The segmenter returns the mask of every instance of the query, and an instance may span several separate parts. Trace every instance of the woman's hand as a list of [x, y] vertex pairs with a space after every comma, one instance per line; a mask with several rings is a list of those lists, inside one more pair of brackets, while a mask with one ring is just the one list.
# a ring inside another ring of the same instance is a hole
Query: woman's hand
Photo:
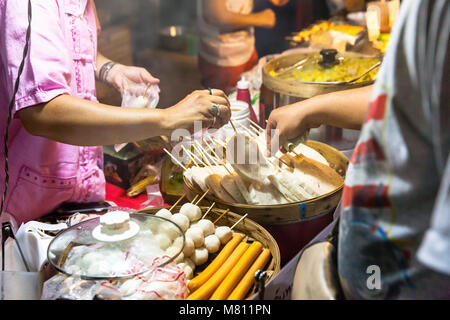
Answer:
[[[289, 140], [299, 137], [308, 129], [320, 126], [320, 123], [316, 124], [311, 123], [309, 118], [310, 112], [309, 103], [306, 101], [302, 102], [275, 109], [271, 113], [267, 122], [266, 130], [267, 146], [267, 150], [270, 150], [274, 154], [279, 150], [272, 150], [272, 144], [280, 146], [280, 150], [286, 152], [282, 146]], [[276, 139], [278, 139], [278, 144], [276, 144]]]
[[[229, 100], [223, 91], [214, 89], [210, 92], [207, 90], [198, 90], [193, 92], [187, 96], [181, 101], [174, 106], [164, 110], [166, 113], [165, 120], [166, 122], [165, 127], [171, 132], [177, 129], [187, 129], [190, 133], [194, 133], [194, 129], [215, 128], [217, 129], [228, 123], [231, 116], [231, 112]], [[219, 111], [218, 115], [215, 114], [213, 106], [217, 106]]]
[[123, 95], [124, 90], [133, 85], [139, 84], [143, 83], [152, 85], [153, 84], [159, 84], [160, 80], [152, 76], [145, 68], [132, 66], [127, 66], [120, 64], [115, 64], [109, 72], [107, 76], [106, 81], [119, 91]]

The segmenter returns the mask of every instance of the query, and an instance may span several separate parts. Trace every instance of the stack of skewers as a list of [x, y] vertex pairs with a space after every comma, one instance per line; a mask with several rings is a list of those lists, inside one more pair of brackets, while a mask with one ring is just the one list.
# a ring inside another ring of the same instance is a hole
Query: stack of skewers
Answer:
[[266, 156], [266, 139], [264, 130], [255, 123], [251, 122], [250, 128], [242, 126], [234, 127], [235, 133], [223, 140], [210, 136], [193, 142], [191, 147], [180, 146], [190, 160], [190, 164], [186, 166], [166, 150], [169, 154], [184, 170], [184, 178], [197, 189], [207, 193], [226, 203], [232, 203], [258, 205], [270, 205], [292, 203], [309, 200], [330, 193], [343, 185], [343, 177], [335, 171], [320, 153], [304, 144], [300, 143], [291, 148], [291, 152], [284, 154], [279, 153], [272, 157]]

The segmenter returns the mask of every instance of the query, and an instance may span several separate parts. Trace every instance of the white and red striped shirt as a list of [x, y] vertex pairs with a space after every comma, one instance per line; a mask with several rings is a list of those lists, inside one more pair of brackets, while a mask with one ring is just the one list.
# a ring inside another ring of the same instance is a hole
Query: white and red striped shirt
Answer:
[[[344, 187], [340, 219], [338, 261], [341, 283], [347, 298], [358, 299], [450, 298], [450, 214], [448, 185], [450, 170], [444, 175], [450, 148], [450, 89], [449, 85], [450, 59], [449, 49], [450, 15], [449, 1], [442, 0], [432, 1], [413, 1], [404, 1], [392, 33], [389, 46], [372, 93], [372, 98], [359, 140], [352, 156]], [[446, 221], [438, 233], [437, 244], [423, 243], [424, 236], [437, 227], [432, 224], [432, 215], [441, 214], [439, 221]], [[380, 267], [381, 287], [377, 289], [369, 288], [366, 281], [370, 275], [367, 271], [370, 266]], [[440, 187], [445, 199], [438, 204], [436, 199]], [[441, 252], [440, 257], [424, 254], [440, 247], [434, 254]], [[416, 255], [422, 243], [421, 254]]]

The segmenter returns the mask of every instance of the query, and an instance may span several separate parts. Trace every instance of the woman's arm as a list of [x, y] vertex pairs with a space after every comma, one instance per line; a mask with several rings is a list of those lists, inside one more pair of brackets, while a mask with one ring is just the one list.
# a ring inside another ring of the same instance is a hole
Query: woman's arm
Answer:
[[[228, 100], [223, 92], [219, 90], [213, 90], [211, 96], [207, 90], [193, 92], [173, 107], [166, 109], [151, 109], [121, 108], [98, 103], [66, 95], [61, 95], [46, 103], [21, 109], [18, 114], [25, 128], [30, 134], [43, 137], [60, 142], [75, 145], [85, 146], [96, 145], [108, 145], [132, 141], [137, 141], [160, 135], [170, 136], [171, 132], [176, 129], [186, 129], [193, 133], [194, 121], [201, 121], [202, 127], [207, 128], [211, 127], [218, 128], [228, 122], [231, 114]], [[220, 118], [216, 120], [213, 127], [214, 116], [211, 109], [212, 104], [220, 106]]]
[[[284, 145], [286, 141], [300, 136], [307, 130], [311, 128], [316, 128], [323, 124], [342, 128], [353, 129], [360, 129], [364, 121], [367, 111], [373, 86], [368, 86], [364, 87], [321, 95], [290, 105], [276, 109], [270, 114], [267, 124], [266, 131], [268, 150], [271, 150], [271, 136], [278, 137], [280, 146]], [[271, 130], [277, 130], [276, 134], [272, 133]]]
[[226, 4], [226, 0], [203, 0], [204, 18], [208, 23], [219, 26], [223, 29], [228, 30], [240, 29], [252, 26], [258, 27], [271, 28], [275, 25], [276, 19], [273, 10], [269, 9], [256, 13], [246, 14], [241, 14], [228, 11]]

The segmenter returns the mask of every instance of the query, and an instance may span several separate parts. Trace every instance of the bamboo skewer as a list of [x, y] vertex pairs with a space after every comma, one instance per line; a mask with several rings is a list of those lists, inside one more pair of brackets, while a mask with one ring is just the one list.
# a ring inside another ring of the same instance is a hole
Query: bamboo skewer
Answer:
[[188, 155], [191, 159], [195, 163], [194, 157], [198, 159], [196, 160], [200, 160], [200, 163], [204, 165], [204, 167], [208, 169], [211, 174], [215, 172], [206, 164], [193, 153], [182, 146], [183, 149]]
[[173, 208], [177, 206], [180, 201], [185, 197], [185, 194], [183, 194], [171, 207], [169, 210], [171, 212]]
[[183, 150], [183, 151], [187, 153], [191, 160], [194, 164], [195, 166], [199, 167], [199, 165], [193, 157], [189, 154], [187, 149], [183, 146], [181, 146]]
[[235, 132], [236, 134], [237, 132], [237, 131], [231, 119], [229, 121], [232, 127]]
[[245, 118], [250, 121], [250, 123], [254, 125], [256, 127], [262, 131], [265, 131], [264, 128], [263, 128], [258, 124], [255, 122], [249, 117]]
[[246, 218], [248, 214], [246, 214], [240, 218], [232, 227], [230, 227], [231, 230], [244, 219]]
[[[223, 161], [219, 162], [221, 163], [215, 162], [216, 165], [220, 165], [224, 167], [227, 172], [231, 175], [232, 173]], [[212, 149], [210, 145], [208, 144], [206, 140], [204, 140], [205, 142], [208, 146], [211, 151], [215, 153]], [[216, 153], [216, 158], [219, 159], [217, 156], [217, 155]]]
[[226, 209], [217, 219], [213, 222], [214, 224], [218, 222], [216, 221], [219, 221], [224, 215], [228, 213], [230, 209]]
[[195, 204], [196, 205], [198, 205], [209, 192], [210, 190], [210, 188], [208, 188], [204, 193]]
[[194, 203], [198, 197], [198, 195], [196, 195], [191, 202], [192, 203]]
[[212, 209], [215, 205], [215, 202], [213, 202], [211, 206], [207, 209], [206, 213], [203, 215], [201, 219], [204, 219], [206, 216]]
[[209, 166], [212, 166], [207, 157], [193, 144], [192, 147], [193, 145], [194, 150], [201, 154], [205, 161]]
[[198, 150], [208, 163], [209, 163], [208, 159], [209, 157], [212, 161], [213, 162], [217, 164], [217, 162], [213, 159], [211, 155], [208, 154], [200, 144], [196, 140], [195, 143], [197, 146], [198, 147], [194, 146], [193, 145], [194, 149]]
[[163, 150], [174, 160], [177, 164], [185, 170], [187, 170], [185, 166], [172, 155], [168, 150], [164, 148]]

